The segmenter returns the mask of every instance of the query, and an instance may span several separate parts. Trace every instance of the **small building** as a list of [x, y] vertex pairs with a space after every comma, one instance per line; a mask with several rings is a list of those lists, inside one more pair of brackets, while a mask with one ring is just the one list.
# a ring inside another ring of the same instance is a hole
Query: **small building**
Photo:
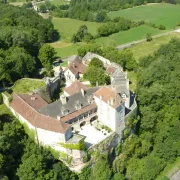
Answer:
[[75, 81], [75, 80], [81, 78], [79, 77], [83, 77], [83, 75], [86, 71], [87, 66], [83, 64], [81, 59], [77, 58], [76, 59], [70, 62], [68, 66], [65, 70], [64, 75], [67, 83], [71, 83]]

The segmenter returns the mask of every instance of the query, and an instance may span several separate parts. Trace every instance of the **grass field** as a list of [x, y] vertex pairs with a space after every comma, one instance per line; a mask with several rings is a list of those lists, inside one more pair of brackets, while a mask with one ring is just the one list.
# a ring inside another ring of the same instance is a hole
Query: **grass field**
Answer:
[[70, 41], [72, 37], [73, 34], [77, 32], [77, 31], [81, 25], [87, 25], [88, 29], [89, 32], [94, 35], [96, 34], [97, 28], [101, 26], [101, 24], [100, 23], [92, 22], [83, 21], [75, 19], [63, 18], [53, 18], [52, 21], [54, 25], [55, 29], [57, 29], [60, 34], [60, 35], [62, 39], [63, 40]]
[[82, 43], [77, 43], [75, 44], [69, 43], [62, 41], [57, 41], [59, 42], [51, 43], [52, 48], [53, 47], [54, 47], [58, 57], [64, 58], [72, 55], [76, 55], [77, 54], [77, 50], [80, 46]]
[[147, 33], [151, 33], [153, 35], [159, 34], [165, 32], [145, 25], [142, 26], [136, 27], [131, 29], [127, 31], [123, 31], [109, 36], [110, 37], [103, 37], [96, 40], [98, 42], [106, 44], [113, 44], [118, 45], [127, 43], [138, 40], [143, 39], [145, 39]]
[[109, 12], [109, 17], [111, 17], [111, 18], [119, 16], [136, 21], [141, 20], [154, 23], [159, 25], [161, 24], [165, 25], [167, 29], [173, 29], [176, 25], [176, 24], [180, 22], [180, 18], [179, 20], [180, 14], [180, 5], [175, 5], [163, 3], [159, 4], [152, 4], [144, 6], [141, 6], [123, 10]]
[[69, 4], [69, 2], [64, 0], [49, 0], [52, 4], [56, 5]]
[[180, 34], [178, 33], [171, 33], [171, 34], [157, 38], [150, 42], [143, 42], [133, 46], [127, 49], [129, 49], [133, 53], [134, 57], [136, 60], [137, 61], [141, 58], [145, 56], [152, 55], [154, 52], [155, 51], [163, 44], [167, 44], [172, 38], [180, 38]]
[[23, 79], [19, 79], [21, 80], [16, 81], [15, 85], [13, 87], [13, 92], [18, 93], [27, 93], [40, 88], [45, 86], [45, 82], [42, 80], [37, 80], [25, 78]]

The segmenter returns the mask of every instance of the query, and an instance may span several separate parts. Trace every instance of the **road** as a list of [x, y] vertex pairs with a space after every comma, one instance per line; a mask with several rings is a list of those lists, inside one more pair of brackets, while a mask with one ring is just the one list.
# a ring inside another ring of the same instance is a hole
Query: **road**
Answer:
[[[141, 39], [143, 40], [139, 40], [135, 41], [125, 44], [120, 45], [116, 47], [117, 49], [122, 50], [126, 48], [131, 47], [133, 45], [140, 44], [138, 43], [144, 42], [147, 40], [145, 39]], [[153, 39], [156, 38], [164, 36], [170, 34], [174, 32], [179, 32], [180, 34], [180, 29], [178, 29], [164, 33], [153, 36], [152, 37]]]

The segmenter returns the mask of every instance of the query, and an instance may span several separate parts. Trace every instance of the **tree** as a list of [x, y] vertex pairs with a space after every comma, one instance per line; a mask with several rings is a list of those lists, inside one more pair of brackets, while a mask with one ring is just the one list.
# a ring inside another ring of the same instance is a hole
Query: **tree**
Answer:
[[104, 69], [104, 65], [102, 61], [97, 58], [93, 58], [89, 64], [89, 67], [96, 67]]
[[97, 22], [102, 22], [106, 20], [107, 16], [106, 12], [102, 11], [98, 13], [97, 12], [96, 19]]
[[86, 73], [84, 74], [84, 78], [90, 81], [91, 85], [95, 86], [97, 82], [99, 86], [100, 85], [109, 84], [110, 82], [110, 77], [104, 73], [106, 72], [101, 68], [96, 67], [92, 66], [93, 67], [88, 67], [88, 69]]
[[[32, 179], [36, 180], [40, 179], [44, 180], [42, 179], [46, 179], [47, 175], [45, 169], [46, 169], [46, 165], [42, 156], [40, 155], [38, 155], [32, 154], [29, 158], [24, 161], [23, 162], [20, 166], [17, 171], [17, 174], [20, 180], [24, 180], [24, 179], [28, 180], [32, 180]], [[52, 179], [53, 177], [53, 173], [51, 178]]]
[[110, 180], [111, 178], [111, 170], [109, 166], [108, 158], [108, 154], [106, 153], [102, 155], [101, 155], [96, 162], [92, 170], [92, 178], [95, 180]]
[[46, 10], [46, 5], [43, 3], [39, 5], [39, 11], [42, 13], [46, 13], [47, 9]]
[[56, 54], [55, 50], [54, 49], [54, 48], [47, 44], [45, 44], [40, 48], [39, 52], [38, 57], [40, 60], [42, 64], [45, 68], [50, 69], [51, 67]]
[[153, 39], [150, 33], [147, 33], [146, 37], [146, 41], [149, 42], [153, 40]]

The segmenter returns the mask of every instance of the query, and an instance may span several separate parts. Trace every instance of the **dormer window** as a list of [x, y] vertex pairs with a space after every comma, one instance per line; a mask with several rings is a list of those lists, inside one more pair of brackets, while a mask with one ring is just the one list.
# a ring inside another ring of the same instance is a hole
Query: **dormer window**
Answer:
[[82, 105], [78, 99], [75, 103], [75, 107], [76, 109], [77, 110], [81, 109]]
[[67, 115], [69, 111], [69, 110], [64, 107], [62, 107], [61, 111], [63, 115]]

